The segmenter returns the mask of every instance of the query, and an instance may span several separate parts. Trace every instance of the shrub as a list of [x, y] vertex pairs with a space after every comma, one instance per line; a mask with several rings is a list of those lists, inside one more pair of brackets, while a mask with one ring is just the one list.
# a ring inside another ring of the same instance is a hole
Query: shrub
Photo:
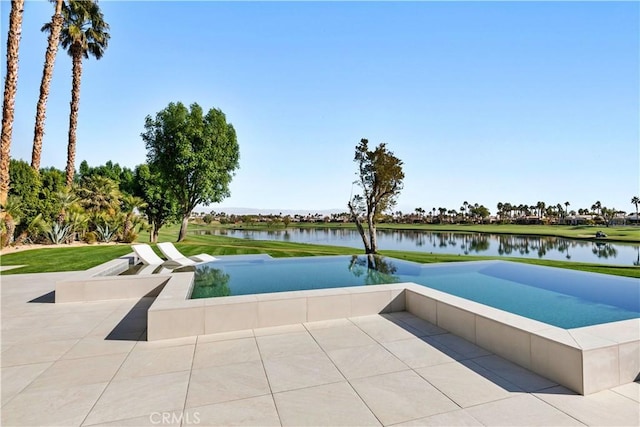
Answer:
[[83, 241], [89, 244], [93, 244], [97, 242], [97, 236], [95, 232], [91, 231], [84, 234]]
[[124, 234], [124, 235], [122, 238], [122, 242], [127, 243], [132, 243], [137, 239], [138, 235], [138, 233], [133, 230], [131, 230]]

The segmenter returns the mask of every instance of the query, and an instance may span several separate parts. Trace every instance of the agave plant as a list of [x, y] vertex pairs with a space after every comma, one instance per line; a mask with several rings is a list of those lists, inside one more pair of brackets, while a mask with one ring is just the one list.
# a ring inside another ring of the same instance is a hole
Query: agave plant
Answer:
[[98, 241], [105, 242], [107, 243], [113, 241], [116, 236], [117, 228], [111, 228], [108, 223], [103, 225], [97, 225], [95, 231]]
[[47, 226], [44, 231], [45, 235], [49, 241], [53, 244], [61, 244], [66, 242], [70, 237], [73, 231], [71, 224], [59, 224], [57, 221], [52, 224]]

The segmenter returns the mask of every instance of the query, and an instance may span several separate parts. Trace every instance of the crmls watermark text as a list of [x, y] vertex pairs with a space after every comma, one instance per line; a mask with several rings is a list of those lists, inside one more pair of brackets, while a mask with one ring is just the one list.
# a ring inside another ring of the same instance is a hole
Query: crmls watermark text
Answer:
[[196, 425], [200, 423], [200, 416], [198, 412], [186, 413], [162, 412], [152, 412], [149, 417], [151, 424], [157, 425], [161, 425], [180, 424], [184, 426], [187, 425]]

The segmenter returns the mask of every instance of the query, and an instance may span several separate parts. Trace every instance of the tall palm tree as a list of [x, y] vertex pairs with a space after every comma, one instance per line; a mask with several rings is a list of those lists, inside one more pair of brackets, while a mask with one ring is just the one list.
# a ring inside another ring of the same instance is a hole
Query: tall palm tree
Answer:
[[635, 220], [636, 218], [636, 225], [640, 224], [638, 216], [638, 206], [640, 203], [640, 197], [636, 196], [633, 196], [630, 203], [635, 205], [636, 215]]
[[72, 58], [72, 85], [70, 109], [68, 151], [66, 171], [66, 184], [70, 187], [73, 181], [75, 159], [77, 122], [80, 94], [80, 88], [82, 73], [82, 58], [88, 59], [90, 55], [99, 60], [103, 55], [108, 43], [110, 36], [108, 32], [109, 26], [104, 20], [103, 15], [96, 1], [80, 0], [70, 0], [68, 4], [63, 4], [62, 12], [64, 21], [61, 33], [60, 43]]
[[[22, 20], [24, 5], [24, 0], [12, 0], [11, 5], [7, 43], [6, 57], [7, 59], [5, 83], [2, 116], [2, 125], [0, 139], [0, 206], [6, 206], [9, 188], [9, 179], [10, 147], [12, 139], [12, 130], [14, 118], [14, 114], [15, 98], [17, 89], [19, 44], [21, 38]], [[4, 217], [4, 214], [0, 214], [0, 217]]]
[[41, 159], [42, 146], [42, 142], [44, 134], [44, 127], [46, 115], [46, 105], [48, 97], [59, 42], [60, 34], [64, 20], [62, 13], [63, 0], [51, 0], [56, 2], [54, 15], [52, 17], [51, 22], [46, 24], [42, 27], [42, 31], [49, 31], [48, 46], [45, 55], [45, 60], [40, 89], [39, 99], [37, 105], [31, 165], [34, 170], [39, 171]]

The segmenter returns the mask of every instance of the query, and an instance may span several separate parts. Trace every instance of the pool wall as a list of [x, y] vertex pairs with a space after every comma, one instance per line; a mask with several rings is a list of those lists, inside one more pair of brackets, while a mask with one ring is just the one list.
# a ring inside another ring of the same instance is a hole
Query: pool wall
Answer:
[[587, 327], [566, 330], [412, 283], [288, 292], [215, 298], [189, 299], [194, 280], [194, 273], [174, 273], [148, 312], [147, 338], [151, 341], [197, 335], [209, 334], [400, 311], [407, 311], [448, 331], [581, 394], [588, 394], [635, 381], [640, 373], [640, 318]]
[[147, 312], [147, 337], [149, 341], [359, 316], [401, 311], [407, 311], [452, 333], [581, 394], [589, 394], [638, 380], [640, 372], [640, 318], [572, 329], [563, 329], [412, 283], [405, 283], [214, 298], [189, 299], [194, 283], [194, 272], [144, 276], [104, 276], [127, 266], [131, 261], [129, 255], [81, 273], [75, 279], [56, 283], [56, 302], [75, 302], [158, 296]]

